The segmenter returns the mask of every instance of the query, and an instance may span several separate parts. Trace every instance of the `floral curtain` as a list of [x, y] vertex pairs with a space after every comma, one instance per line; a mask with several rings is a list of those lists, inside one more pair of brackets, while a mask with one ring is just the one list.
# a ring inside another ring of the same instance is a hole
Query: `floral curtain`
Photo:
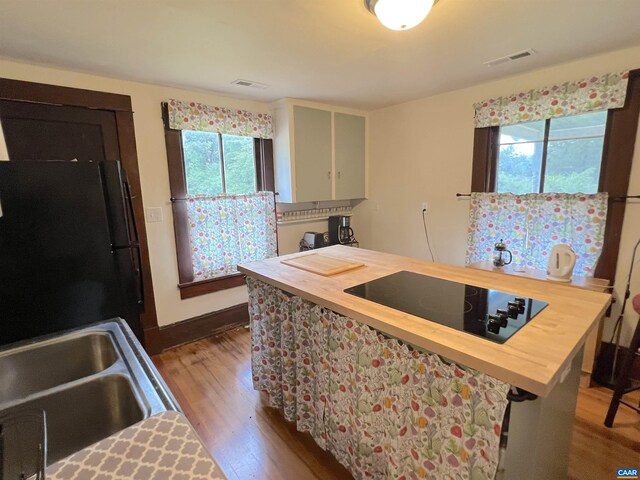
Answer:
[[476, 128], [500, 125], [508, 125], [552, 118], [623, 107], [625, 102], [629, 72], [625, 71], [595, 76], [587, 79], [560, 84], [502, 97], [489, 99], [475, 104], [475, 124]]
[[216, 107], [194, 102], [186, 102], [170, 99], [167, 103], [169, 125], [171, 129], [206, 131], [218, 133], [268, 139], [273, 137], [273, 124], [271, 115], [264, 113], [254, 113], [243, 110], [237, 110], [221, 107]]
[[259, 192], [254, 194], [240, 195], [202, 196], [188, 197], [187, 206], [194, 277], [194, 282], [236, 273], [237, 264], [277, 256], [277, 245], [275, 207], [273, 192]]
[[534, 193], [522, 195], [506, 193], [472, 193], [469, 219], [466, 264], [492, 260], [494, 244], [503, 238], [512, 254], [514, 264], [546, 271], [550, 250], [554, 244], [569, 244], [576, 254], [577, 259], [574, 274], [578, 276], [592, 276], [603, 246], [608, 200], [607, 193], [588, 194]]
[[320, 446], [334, 455], [357, 479], [462, 478], [478, 480], [494, 478], [498, 464], [500, 431], [506, 407], [509, 385], [479, 372], [445, 362], [436, 355], [415, 350], [365, 325], [286, 293], [249, 276], [249, 312], [251, 323], [253, 384], [255, 389], [268, 393], [270, 405], [282, 410], [286, 419], [295, 422], [299, 431], [309, 432]]

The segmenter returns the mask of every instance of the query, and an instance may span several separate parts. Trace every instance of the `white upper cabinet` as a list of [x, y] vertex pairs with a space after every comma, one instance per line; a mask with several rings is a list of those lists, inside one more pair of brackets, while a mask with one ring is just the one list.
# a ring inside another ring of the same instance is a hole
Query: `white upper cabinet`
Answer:
[[279, 202], [290, 203], [366, 198], [366, 115], [348, 111], [340, 108], [286, 99], [277, 103], [274, 112], [275, 129], [274, 148], [274, 160], [276, 187]]
[[359, 198], [365, 198], [365, 149], [366, 119], [362, 116], [341, 113], [335, 112], [334, 117], [335, 184], [335, 199], [339, 200]]
[[294, 145], [296, 202], [303, 202], [332, 199], [332, 113], [328, 111], [294, 105], [293, 110], [295, 140]]

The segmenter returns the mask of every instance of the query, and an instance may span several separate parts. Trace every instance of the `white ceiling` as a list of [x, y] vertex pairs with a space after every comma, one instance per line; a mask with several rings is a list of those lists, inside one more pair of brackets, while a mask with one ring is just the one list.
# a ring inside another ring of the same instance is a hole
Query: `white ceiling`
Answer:
[[[640, 45], [640, 0], [440, 0], [423, 23], [409, 32], [397, 32], [386, 29], [364, 8], [362, 0], [0, 0], [0, 55], [35, 62], [133, 80], [221, 92], [234, 96], [270, 101], [288, 96], [368, 109], [386, 106], [624, 47]], [[496, 67], [485, 67], [482, 62], [530, 47], [538, 52], [536, 56]], [[229, 84], [238, 77], [271, 85], [264, 91]]]

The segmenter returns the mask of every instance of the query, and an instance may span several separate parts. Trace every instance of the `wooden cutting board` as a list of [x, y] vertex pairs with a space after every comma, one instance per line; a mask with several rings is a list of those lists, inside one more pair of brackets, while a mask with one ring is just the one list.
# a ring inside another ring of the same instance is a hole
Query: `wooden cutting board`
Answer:
[[315, 253], [295, 258], [282, 260], [281, 263], [307, 271], [325, 276], [329, 276], [347, 271], [364, 266], [364, 263], [359, 263]]

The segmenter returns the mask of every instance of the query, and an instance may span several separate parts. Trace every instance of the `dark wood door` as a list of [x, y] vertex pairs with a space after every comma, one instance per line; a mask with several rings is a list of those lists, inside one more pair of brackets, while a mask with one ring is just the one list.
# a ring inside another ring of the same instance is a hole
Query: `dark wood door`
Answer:
[[120, 156], [115, 113], [112, 111], [96, 110], [80, 107], [48, 105], [43, 104], [9, 101], [0, 101], [0, 118], [9, 157], [13, 161], [38, 160], [66, 160], [91, 161], [120, 160]]

